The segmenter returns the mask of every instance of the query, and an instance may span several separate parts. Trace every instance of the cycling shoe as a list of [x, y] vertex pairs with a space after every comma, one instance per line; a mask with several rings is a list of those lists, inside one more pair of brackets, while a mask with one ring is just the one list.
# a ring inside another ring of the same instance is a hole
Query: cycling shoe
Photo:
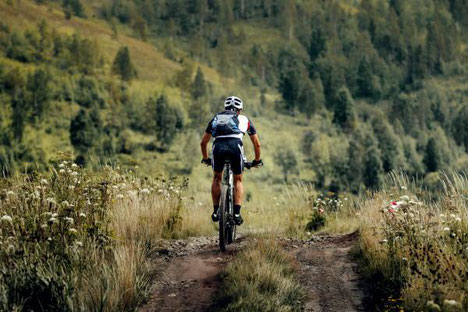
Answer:
[[241, 215], [239, 214], [234, 214], [234, 220], [235, 224], [239, 226], [240, 225], [243, 223], [243, 219]]
[[219, 216], [217, 212], [213, 212], [211, 216], [212, 221], [214, 222], [218, 222], [219, 220]]

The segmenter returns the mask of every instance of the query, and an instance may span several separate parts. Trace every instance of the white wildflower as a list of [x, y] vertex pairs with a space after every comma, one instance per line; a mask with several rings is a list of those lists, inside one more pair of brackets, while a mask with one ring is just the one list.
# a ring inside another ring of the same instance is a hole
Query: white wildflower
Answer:
[[119, 194], [115, 197], [118, 199], [123, 199], [124, 197], [124, 195], [120, 194]]
[[441, 218], [445, 218], [445, 215], [444, 214], [440, 214], [439, 217]]
[[75, 186], [71, 185], [68, 187], [70, 190], [74, 190]]
[[70, 205], [68, 201], [63, 201], [62, 204], [63, 206], [68, 207]]
[[75, 241], [75, 245], [78, 247], [83, 247], [83, 243], [81, 241], [77, 241], [76, 243]]
[[64, 169], [60, 169], [59, 172], [61, 174], [65, 173], [66, 171]]
[[403, 257], [402, 260], [403, 262], [407, 262], [409, 260], [405, 257]]
[[64, 220], [69, 224], [73, 224], [74, 223], [74, 219], [70, 217], [65, 217]]
[[86, 218], [86, 214], [84, 213], [80, 213], [79, 216], [83, 218]]
[[456, 215], [455, 214], [451, 214], [450, 217], [452, 218], [456, 218]]
[[454, 238], [456, 237], [456, 234], [452, 232], [450, 235], [453, 239]]
[[78, 166], [78, 165], [74, 163], [70, 166], [73, 168], [77, 168]]
[[48, 228], [48, 225], [47, 224], [43, 224], [42, 223], [41, 228], [44, 229]]
[[146, 187], [144, 190], [143, 188], [140, 192], [143, 194], [149, 194], [150, 192]]
[[59, 163], [59, 168], [64, 168], [65, 166], [64, 162], [63, 164], [62, 162], [60, 165]]
[[448, 232], [450, 231], [450, 228], [446, 227], [442, 230]]
[[159, 189], [158, 192], [158, 193], [162, 193], [163, 191], [163, 189]]
[[46, 179], [41, 179], [41, 181], [39, 181], [43, 184], [46, 184], [47, 186], [48, 182]]
[[47, 202], [51, 204], [56, 204], [56, 202], [54, 198], [50, 197], [46, 199]]
[[51, 241], [52, 241], [52, 238], [50, 237], [46, 240]]
[[402, 196], [399, 198], [403, 201], [408, 202], [409, 200], [409, 196], [405, 195], [403, 196]]
[[58, 217], [58, 213], [53, 213], [52, 212], [51, 217], [56, 218]]
[[460, 222], [461, 222], [462, 219], [460, 217], [457, 217], [456, 216], [455, 221]]
[[348, 201], [348, 198], [346, 197], [343, 199], [346, 201]]
[[407, 187], [405, 186], [401, 186], [401, 190], [407, 190]]
[[111, 186], [115, 189], [116, 189], [120, 188], [116, 185]]
[[7, 192], [7, 195], [12, 196], [16, 195], [15, 194], [14, 192], [10, 190], [10, 191]]
[[53, 217], [49, 219], [48, 223], [51, 225], [57, 222], [57, 219], [54, 217]]
[[451, 300], [445, 299], [443, 302], [444, 305], [448, 306], [461, 307], [461, 304], [455, 300]]
[[203, 203], [201, 202], [198, 203], [199, 206], [203, 206]]
[[79, 173], [74, 171], [70, 174], [73, 176], [77, 176], [78, 174]]
[[379, 243], [386, 243], [389, 241], [386, 239], [382, 239], [384, 240], [379, 241]]
[[412, 218], [414, 218], [414, 214], [413, 213], [409, 213], [409, 217]]
[[1, 217], [1, 220], [4, 221], [11, 222], [13, 221], [11, 216], [7, 215], [5, 215]]
[[68, 231], [72, 234], [77, 234], [78, 231], [74, 228], [70, 228]]

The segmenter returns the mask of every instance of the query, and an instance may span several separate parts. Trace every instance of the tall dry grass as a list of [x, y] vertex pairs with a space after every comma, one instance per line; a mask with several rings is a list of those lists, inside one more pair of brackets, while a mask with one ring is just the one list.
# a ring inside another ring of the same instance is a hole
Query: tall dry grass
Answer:
[[142, 179], [132, 173], [106, 166], [98, 172], [88, 172], [66, 159], [60, 159], [48, 175], [21, 175], [0, 181], [0, 310], [23, 310], [34, 309], [72, 311], [123, 311], [132, 310], [142, 302], [150, 289], [150, 278], [153, 270], [150, 259], [152, 253], [162, 239], [210, 234], [214, 231], [213, 225], [206, 221], [206, 207], [195, 203], [185, 181], [158, 179]]
[[274, 239], [267, 239], [263, 238], [252, 244], [247, 248], [229, 264], [223, 273], [222, 278], [221, 285], [218, 292], [215, 297], [216, 303], [212, 309], [216, 311], [272, 311], [303, 311], [303, 306], [304, 292], [296, 278], [295, 266], [293, 257], [285, 253]]
[[361, 248], [365, 262], [364, 271], [369, 277], [382, 285], [380, 292], [394, 298], [404, 308], [420, 311], [461, 311], [468, 309], [468, 179], [463, 175], [456, 174], [444, 175], [441, 179], [442, 190], [435, 200], [428, 201], [421, 198], [433, 198], [435, 194], [425, 194], [425, 190], [404, 176], [394, 174], [389, 180], [384, 190], [362, 200], [360, 207], [362, 216], [361, 233]]

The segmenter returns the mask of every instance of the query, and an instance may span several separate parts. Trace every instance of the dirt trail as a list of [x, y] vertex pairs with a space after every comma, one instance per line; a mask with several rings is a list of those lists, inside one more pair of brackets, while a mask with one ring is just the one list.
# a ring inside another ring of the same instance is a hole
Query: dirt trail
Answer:
[[218, 242], [216, 238], [200, 238], [188, 241], [181, 241], [173, 243], [167, 248], [162, 248], [159, 252], [160, 256], [165, 259], [161, 263], [163, 269], [154, 293], [152, 297], [147, 304], [140, 309], [140, 312], [169, 311], [193, 311], [197, 312], [208, 311], [212, 301], [212, 297], [217, 288], [218, 282], [218, 276], [227, 263], [235, 256], [235, 254], [247, 244], [247, 240], [241, 238], [237, 240], [236, 244], [229, 246], [228, 252], [219, 252]]
[[[152, 297], [146, 305], [141, 308], [139, 312], [168, 311], [208, 311], [212, 303], [212, 297], [217, 288], [219, 281], [218, 276], [222, 270], [249, 241], [243, 238], [227, 252], [223, 253], [219, 251], [216, 238], [200, 238], [189, 241], [173, 242], [167, 249], [163, 248], [159, 251], [162, 271]], [[349, 252], [357, 240], [357, 233], [340, 236], [314, 236], [309, 240], [302, 241], [286, 239], [279, 239], [284, 248], [294, 255], [300, 265], [300, 279], [308, 294], [307, 300], [305, 304], [305, 311], [323, 312], [328, 311], [367, 311], [363, 304], [366, 300], [362, 286], [356, 269], [356, 265], [350, 257]]]
[[357, 265], [351, 258], [350, 251], [357, 241], [358, 233], [352, 233], [352, 234], [340, 236], [315, 236], [309, 241], [304, 243], [300, 246], [294, 245], [292, 252], [301, 266], [300, 273], [300, 279], [308, 294], [308, 298], [305, 305], [305, 311], [323, 312], [328, 311], [369, 311], [365, 304], [368, 301], [365, 295], [364, 286], [357, 272]]

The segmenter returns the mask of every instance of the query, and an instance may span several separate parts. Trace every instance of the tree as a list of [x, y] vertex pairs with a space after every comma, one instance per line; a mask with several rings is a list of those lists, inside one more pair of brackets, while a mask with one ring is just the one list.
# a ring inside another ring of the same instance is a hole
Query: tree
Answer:
[[33, 74], [28, 76], [26, 85], [28, 93], [28, 98], [29, 106], [32, 112], [32, 118], [37, 119], [41, 119], [45, 111], [47, 111], [52, 91], [50, 85], [51, 76], [47, 72], [42, 69], [37, 69]]
[[149, 118], [150, 118], [149, 124], [155, 133], [160, 145], [160, 149], [163, 151], [167, 151], [179, 130], [183, 129], [184, 123], [181, 112], [176, 108], [171, 106], [168, 102], [167, 98], [164, 94], [159, 96], [156, 100], [150, 99], [148, 103]]
[[348, 155], [347, 178], [349, 187], [352, 192], [357, 193], [361, 190], [361, 187], [363, 179], [363, 175], [365, 171], [365, 158], [366, 154], [365, 152], [365, 148], [362, 142], [363, 140], [361, 132], [357, 131], [352, 137], [348, 148]]
[[275, 160], [280, 167], [281, 167], [284, 178], [285, 183], [288, 183], [288, 178], [290, 174], [298, 174], [299, 172], [297, 166], [298, 164], [296, 156], [294, 152], [290, 149], [281, 149], [275, 156]]
[[428, 140], [428, 141], [426, 145], [424, 159], [424, 163], [428, 172], [434, 172], [439, 170], [441, 166], [442, 158], [441, 152], [437, 143], [434, 137], [433, 137]]
[[372, 72], [373, 72], [370, 64], [368, 60], [364, 57], [360, 61], [358, 69], [357, 78], [358, 96], [367, 97], [371, 97], [373, 94], [372, 85], [372, 81], [373, 77]]
[[137, 72], [132, 63], [129, 50], [127, 46], [120, 48], [114, 60], [112, 69], [113, 73], [119, 75], [123, 81], [129, 81], [136, 77], [137, 77]]
[[192, 97], [196, 100], [206, 96], [207, 94], [207, 89], [206, 84], [203, 73], [200, 68], [198, 68], [194, 81], [191, 87], [191, 93]]
[[77, 161], [81, 164], [85, 164], [89, 155], [93, 148], [97, 147], [98, 152], [101, 147], [99, 143], [102, 138], [102, 121], [99, 115], [99, 111], [95, 107], [89, 112], [82, 108], [71, 122], [69, 131], [70, 133], [70, 141], [79, 154]]
[[346, 87], [342, 87], [338, 92], [336, 98], [334, 109], [334, 113], [333, 122], [339, 125], [342, 129], [346, 131], [350, 131], [354, 129], [356, 124], [356, 118], [354, 105], [354, 101], [349, 91]]
[[366, 187], [373, 190], [377, 190], [381, 186], [382, 180], [381, 176], [382, 170], [382, 163], [380, 159], [380, 154], [376, 146], [372, 146], [367, 149], [365, 157], [365, 168], [363, 176], [364, 183]]
[[455, 141], [460, 145], [464, 145], [466, 152], [468, 152], [468, 105], [463, 105], [457, 113], [452, 125]]
[[319, 26], [313, 30], [311, 35], [311, 39], [308, 51], [311, 62], [314, 63], [318, 57], [320, 57], [325, 50], [326, 46], [326, 38], [321, 26]]

